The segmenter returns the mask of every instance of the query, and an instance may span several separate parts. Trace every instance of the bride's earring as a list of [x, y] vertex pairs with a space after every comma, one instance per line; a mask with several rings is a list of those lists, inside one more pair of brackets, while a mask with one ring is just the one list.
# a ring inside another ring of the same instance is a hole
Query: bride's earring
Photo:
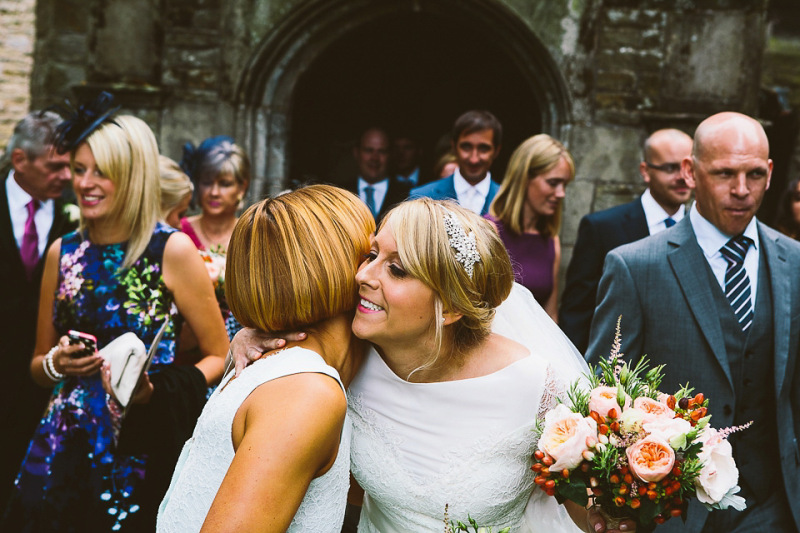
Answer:
[[441, 324], [444, 325], [445, 323], [446, 319], [443, 315], [441, 318]]

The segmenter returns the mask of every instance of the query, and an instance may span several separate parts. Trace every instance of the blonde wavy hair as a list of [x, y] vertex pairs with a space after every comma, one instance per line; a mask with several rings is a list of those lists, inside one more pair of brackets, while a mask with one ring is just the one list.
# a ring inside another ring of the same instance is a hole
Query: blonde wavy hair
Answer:
[[345, 190], [329, 185], [313, 185], [261, 201], [248, 208], [239, 219], [234, 229], [228, 249], [226, 271], [226, 296], [233, 314], [242, 325], [271, 332], [296, 330], [355, 309], [359, 292], [354, 274], [370, 247], [370, 236], [375, 230], [375, 222], [366, 205], [355, 195]]
[[166, 156], [160, 154], [159, 159], [159, 165], [161, 196], [161, 212], [162, 218], [166, 218], [173, 209], [175, 209], [186, 196], [192, 194], [194, 187], [189, 177], [181, 168], [178, 163]]
[[[568, 182], [575, 178], [575, 165], [572, 156], [562, 143], [546, 134], [539, 134], [526, 139], [512, 154], [501, 186], [490, 207], [490, 214], [500, 220], [505, 228], [517, 235], [523, 234], [523, 207], [526, 201], [527, 189], [530, 180], [553, 169], [562, 158], [566, 160], [570, 171]], [[554, 215], [537, 218], [536, 228], [543, 237], [557, 236], [561, 228], [562, 211], [562, 203], [559, 204]]]
[[[380, 229], [389, 228], [396, 242], [398, 254], [406, 272], [432, 289], [435, 295], [434, 316], [439, 318], [446, 310], [463, 316], [446, 328], [438, 319], [433, 321], [435, 349], [431, 358], [410, 374], [436, 365], [447, 343], [448, 352], [457, 358], [489, 335], [496, 308], [508, 297], [513, 286], [514, 276], [508, 253], [494, 228], [490, 222], [451, 201], [437, 201], [425, 197], [401, 203], [390, 211], [383, 220]], [[473, 273], [470, 278], [462, 263], [457, 260], [445, 227], [445, 215], [449, 212], [454, 215], [466, 233], [474, 233], [480, 260], [473, 265]]]
[[[109, 217], [101, 223], [120, 225], [127, 233], [127, 250], [121, 268], [128, 268], [136, 262], [145, 250], [153, 234], [161, 213], [160, 208], [161, 196], [158, 165], [159, 155], [156, 139], [150, 127], [139, 118], [129, 115], [121, 115], [109, 120], [89, 135], [85, 142], [89, 145], [98, 168], [116, 187]], [[84, 219], [81, 214], [80, 230], [90, 229], [95, 222]], [[71, 164], [74, 168], [75, 150], [71, 155]]]

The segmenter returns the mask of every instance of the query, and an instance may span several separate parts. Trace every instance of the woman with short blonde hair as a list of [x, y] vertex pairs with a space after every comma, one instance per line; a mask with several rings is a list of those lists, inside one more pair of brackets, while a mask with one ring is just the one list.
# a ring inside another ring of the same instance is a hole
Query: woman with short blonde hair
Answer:
[[164, 221], [175, 229], [180, 229], [180, 221], [184, 216], [190, 204], [194, 187], [190, 179], [175, 161], [163, 155], [159, 155], [159, 164], [161, 195], [161, 214]]
[[487, 216], [495, 225], [514, 263], [517, 281], [528, 288], [553, 319], [557, 321], [558, 276], [561, 254], [559, 234], [566, 186], [575, 178], [575, 167], [573, 158], [561, 142], [545, 134], [540, 134], [529, 138], [516, 149], [510, 158], [506, 174]]

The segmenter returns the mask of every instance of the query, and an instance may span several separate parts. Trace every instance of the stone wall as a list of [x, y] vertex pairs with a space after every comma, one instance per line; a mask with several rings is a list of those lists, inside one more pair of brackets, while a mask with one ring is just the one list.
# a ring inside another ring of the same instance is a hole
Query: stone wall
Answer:
[[35, 0], [0, 0], [0, 18], [3, 28], [0, 34], [0, 152], [3, 151], [17, 121], [27, 112], [29, 105], [30, 76], [33, 64], [33, 54], [35, 35]]

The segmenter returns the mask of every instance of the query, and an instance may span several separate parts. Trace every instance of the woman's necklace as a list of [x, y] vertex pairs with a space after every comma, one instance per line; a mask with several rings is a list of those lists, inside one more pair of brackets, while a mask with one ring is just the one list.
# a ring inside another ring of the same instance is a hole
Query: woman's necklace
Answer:
[[[198, 229], [200, 230], [200, 234], [204, 241], [208, 244], [208, 248], [217, 247], [221, 248], [222, 250], [226, 250], [229, 242], [229, 238], [233, 228], [227, 228], [212, 238], [206, 230], [203, 223], [204, 217], [198, 217]], [[235, 224], [235, 218], [234, 220], [234, 226]]]

